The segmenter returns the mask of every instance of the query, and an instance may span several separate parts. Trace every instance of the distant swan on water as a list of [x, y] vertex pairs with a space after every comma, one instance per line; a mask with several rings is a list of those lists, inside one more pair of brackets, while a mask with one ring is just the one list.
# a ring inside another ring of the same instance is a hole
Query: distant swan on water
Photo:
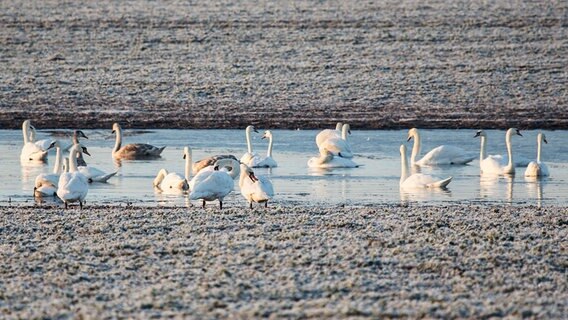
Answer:
[[416, 158], [420, 156], [421, 144], [421, 137], [417, 128], [413, 128], [408, 131], [408, 135], [407, 142], [414, 138], [414, 142], [410, 159], [410, 164], [413, 165], [423, 166], [444, 165], [450, 165], [454, 164], [461, 165], [469, 163], [475, 159], [474, 153], [468, 152], [461, 148], [449, 145], [441, 145], [431, 150], [420, 159]]
[[122, 131], [120, 126], [118, 123], [114, 123], [112, 132], [116, 134], [116, 138], [115, 145], [112, 151], [113, 158], [118, 159], [128, 159], [132, 160], [139, 159], [158, 158], [162, 152], [166, 146], [159, 148], [149, 144], [143, 144], [139, 143], [133, 144], [128, 144], [122, 147]]
[[183, 151], [183, 158], [185, 161], [185, 177], [175, 172], [169, 172], [163, 168], [161, 169], [156, 177], [153, 182], [153, 186], [162, 192], [167, 194], [170, 193], [181, 193], [185, 192], [189, 190], [189, 186], [188, 181], [190, 173], [191, 163], [192, 162], [190, 148], [186, 146]]
[[480, 154], [480, 170], [482, 174], [515, 174], [515, 168], [513, 156], [512, 144], [511, 140], [513, 135], [517, 135], [522, 136], [521, 132], [515, 128], [509, 128], [506, 133], [506, 145], [508, 156], [508, 161], [506, 164], [502, 162], [503, 157], [499, 155], [496, 156], [492, 155], [486, 155], [486, 143], [487, 137], [484, 131], [480, 130], [476, 133], [475, 137], [480, 137], [481, 141]]
[[525, 177], [544, 177], [549, 176], [549, 172], [548, 167], [545, 163], [541, 161], [541, 154], [542, 142], [547, 143], [546, 136], [542, 133], [538, 133], [537, 138], [537, 156], [536, 160], [529, 163], [525, 171]]
[[406, 154], [406, 146], [401, 144], [400, 148], [401, 164], [401, 177], [399, 183], [400, 189], [407, 190], [415, 189], [434, 188], [443, 188], [447, 186], [451, 181], [453, 177], [449, 177], [445, 179], [439, 179], [432, 176], [420, 173], [417, 173], [409, 175], [408, 172], [408, 160]]

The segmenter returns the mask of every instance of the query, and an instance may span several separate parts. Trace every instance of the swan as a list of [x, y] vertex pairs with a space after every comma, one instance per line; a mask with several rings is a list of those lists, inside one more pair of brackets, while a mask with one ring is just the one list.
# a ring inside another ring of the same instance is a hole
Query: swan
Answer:
[[250, 167], [245, 164], [241, 164], [239, 184], [240, 189], [243, 196], [249, 203], [250, 209], [254, 208], [253, 207], [253, 202], [260, 203], [265, 203], [265, 209], [268, 205], [268, 201], [272, 199], [274, 195], [274, 191], [273, 186], [270, 180], [263, 176], [256, 176]]
[[466, 164], [474, 160], [475, 156], [461, 148], [448, 145], [442, 145], [433, 149], [426, 154], [419, 160], [415, 159], [420, 156], [421, 142], [421, 138], [417, 128], [413, 128], [408, 131], [408, 135], [407, 142], [414, 138], [414, 143], [410, 159], [411, 165], [425, 166], [440, 165]]
[[401, 176], [399, 184], [400, 189], [413, 189], [436, 188], [444, 188], [451, 182], [452, 178], [451, 176], [445, 179], [441, 180], [432, 176], [426, 174], [418, 173], [408, 175], [408, 162], [406, 154], [406, 148], [405, 144], [400, 146], [401, 164]]
[[513, 158], [512, 151], [511, 139], [513, 134], [517, 135], [522, 136], [519, 130], [515, 128], [509, 128], [506, 133], [506, 144], [508, 155], [508, 160], [507, 164], [503, 163], [503, 157], [499, 155], [486, 155], [486, 145], [487, 135], [483, 130], [479, 130], [474, 137], [480, 137], [481, 141], [480, 156], [480, 167], [481, 173], [486, 174], [515, 174], [515, 167]]
[[540, 177], [549, 176], [549, 172], [548, 167], [544, 162], [541, 162], [541, 152], [542, 142], [547, 143], [546, 136], [542, 133], [538, 133], [537, 138], [537, 157], [536, 161], [533, 161], [529, 163], [525, 171], [525, 177]]
[[350, 146], [347, 140], [348, 135], [351, 134], [350, 128], [350, 124], [343, 124], [341, 132], [341, 136], [331, 137], [322, 142], [318, 147], [320, 149], [325, 148], [333, 154], [343, 158], [349, 158], [347, 159], [353, 158], [353, 154]]
[[334, 168], [355, 168], [360, 166], [350, 159], [344, 158], [337, 156], [333, 155], [330, 151], [324, 148], [320, 148], [320, 157], [313, 157], [308, 160], [308, 167], [313, 168], [321, 168], [325, 169]]
[[321, 144], [326, 140], [333, 137], [339, 137], [341, 136], [343, 123], [342, 122], [338, 122], [335, 129], [325, 129], [319, 132], [316, 136], [316, 144], [320, 149]]
[[161, 169], [156, 177], [153, 182], [153, 186], [159, 190], [164, 193], [181, 193], [185, 192], [189, 190], [188, 180], [191, 173], [191, 153], [189, 147], [185, 146], [183, 152], [183, 159], [185, 159], [185, 177], [183, 177], [179, 174], [174, 172], [169, 172], [165, 169]]
[[57, 187], [59, 178], [62, 171], [61, 149], [60, 145], [58, 141], [55, 142], [56, 153], [56, 157], [53, 170], [53, 173], [49, 174], [43, 173], [37, 176], [34, 183], [34, 196], [39, 197], [56, 196]]
[[[107, 173], [97, 168], [87, 165], [83, 166], [78, 164], [78, 171], [82, 173], [87, 178], [89, 183], [98, 182], [105, 183], [112, 177], [116, 175], [118, 171]], [[90, 155], [86, 147], [82, 146], [82, 153]], [[84, 159], [78, 155], [77, 162], [79, 162], [79, 159]]]
[[[239, 163], [239, 160], [233, 155], [215, 155], [207, 158], [202, 159], [196, 162], [192, 166], [192, 172], [195, 174], [199, 173], [203, 169], [214, 165], [218, 160], [223, 159], [229, 159], [233, 160], [233, 163]], [[240, 166], [226, 168], [229, 169], [229, 175], [234, 179], [240, 175]]]
[[117, 123], [113, 123], [113, 133], [116, 133], [116, 140], [115, 145], [112, 151], [113, 158], [134, 160], [137, 159], [142, 159], [155, 158], [160, 157], [161, 152], [165, 149], [165, 146], [160, 148], [147, 144], [129, 144], [121, 147], [122, 141], [122, 131], [120, 125]]
[[[21, 162], [36, 161], [40, 161], [45, 162], [47, 159], [48, 151], [43, 149], [38, 146], [31, 140], [29, 135], [30, 133], [30, 120], [25, 120], [22, 125], [22, 129], [24, 144], [21, 151], [20, 158]], [[54, 141], [52, 141], [48, 149], [54, 146]]]
[[[526, 167], [531, 161], [531, 160], [522, 156], [518, 156], [516, 155], [514, 159], [515, 168], [516, 167]], [[491, 155], [491, 157], [495, 158], [495, 159], [500, 161], [503, 166], [505, 166], [508, 162], [508, 155], [504, 154], [506, 155]], [[483, 136], [485, 140], [485, 144], [487, 140], [487, 134], [482, 130], [478, 130], [475, 136], [473, 137], [478, 137]]]
[[253, 166], [258, 168], [259, 167], [272, 168], [277, 167], [277, 162], [272, 158], [273, 142], [273, 135], [271, 131], [270, 130], [266, 130], [263, 135], [261, 139], [268, 139], [269, 141], [268, 147], [267, 150], [267, 156], [263, 158], [257, 163]]
[[[72, 138], [72, 145], [80, 144], [79, 143], [79, 137], [87, 139], [89, 138], [80, 130], [74, 130]], [[77, 164], [79, 167], [83, 166], [87, 166], [87, 164], [82, 155], [82, 153], [79, 153], [78, 156], [77, 160]]]
[[82, 173], [78, 171], [77, 164], [77, 153], [82, 153], [82, 146], [80, 144], [72, 146], [70, 150], [68, 172], [62, 173], [59, 179], [58, 184], [57, 195], [65, 204], [65, 208], [68, 209], [68, 203], [79, 202], [80, 208], [82, 209], [84, 200], [89, 190], [89, 184], [87, 178]]
[[247, 152], [241, 157], [240, 162], [252, 167], [258, 163], [261, 160], [259, 155], [257, 153], [253, 153], [253, 150], [250, 135], [252, 130], [256, 133], [258, 133], [257, 128], [256, 130], [254, 126], [250, 125], [246, 127], [245, 132], [246, 139], [247, 145]]
[[191, 192], [189, 196], [190, 200], [203, 200], [203, 208], [205, 208], [206, 201], [219, 200], [219, 206], [221, 210], [223, 198], [229, 194], [234, 189], [234, 181], [227, 171], [226, 167], [231, 165], [234, 169], [235, 164], [232, 159], [219, 159], [214, 165], [201, 170], [199, 173], [192, 178], [189, 184]]

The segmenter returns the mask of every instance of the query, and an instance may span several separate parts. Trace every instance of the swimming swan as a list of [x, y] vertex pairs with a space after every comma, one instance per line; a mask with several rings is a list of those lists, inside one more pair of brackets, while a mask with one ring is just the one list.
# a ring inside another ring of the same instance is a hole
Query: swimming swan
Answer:
[[[41, 148], [32, 141], [31, 140], [29, 135], [30, 133], [30, 120], [25, 120], [22, 125], [22, 129], [24, 144], [21, 151], [20, 158], [21, 162], [25, 163], [31, 161], [40, 161], [45, 162], [47, 159], [48, 151]], [[51, 147], [55, 145], [53, 140], [50, 144]]]
[[408, 135], [407, 142], [414, 138], [414, 143], [410, 159], [411, 165], [425, 166], [440, 165], [463, 164], [467, 164], [475, 159], [475, 155], [467, 152], [463, 149], [458, 147], [447, 145], [442, 145], [433, 149], [426, 154], [419, 160], [415, 159], [420, 156], [421, 144], [421, 138], [418, 129], [413, 128], [408, 131]]
[[436, 188], [444, 188], [452, 181], [452, 177], [441, 180], [432, 176], [420, 173], [408, 175], [408, 162], [406, 154], [406, 148], [405, 144], [400, 146], [401, 164], [401, 176], [399, 184], [400, 189], [404, 189], [406, 190], [413, 189]]
[[77, 164], [77, 153], [82, 153], [82, 146], [80, 145], [74, 145], [70, 150], [68, 172], [62, 173], [59, 179], [58, 184], [57, 195], [65, 204], [65, 208], [68, 208], [68, 203], [79, 202], [80, 207], [82, 210], [84, 199], [85, 199], [89, 189], [89, 184], [87, 178], [82, 173], [78, 171]]
[[537, 157], [536, 161], [533, 161], [529, 163], [525, 171], [525, 177], [542, 177], [549, 176], [549, 172], [548, 167], [544, 162], [541, 162], [541, 152], [542, 142], [547, 143], [546, 136], [542, 133], [538, 133], [537, 138]]
[[235, 165], [232, 159], [220, 159], [215, 164], [202, 170], [192, 178], [189, 184], [191, 192], [189, 196], [190, 200], [196, 200], [200, 199], [203, 200], [203, 209], [205, 206], [207, 201], [219, 200], [219, 206], [222, 210], [222, 202], [225, 196], [226, 196], [234, 189], [234, 181], [227, 171], [226, 167], [230, 166], [234, 168]]
[[43, 197], [56, 196], [56, 194], [59, 178], [61, 174], [62, 170], [62, 154], [59, 142], [57, 140], [55, 143], [56, 153], [56, 157], [52, 174], [43, 173], [37, 176], [34, 183], [34, 196], [39, 197]]
[[253, 153], [253, 151], [250, 134], [251, 134], [251, 130], [258, 134], [258, 131], [251, 125], [250, 125], [245, 129], [245, 133], [247, 145], [247, 152], [241, 157], [240, 162], [246, 164], [251, 167], [255, 165], [261, 160], [259, 155], [257, 153]]
[[112, 151], [113, 158], [134, 160], [137, 159], [143, 159], [156, 158], [160, 157], [161, 152], [165, 149], [165, 146], [160, 148], [147, 144], [129, 144], [121, 147], [122, 141], [122, 133], [120, 125], [117, 123], [113, 123], [113, 133], [116, 133], [116, 140], [115, 145]]
[[188, 181], [190, 173], [191, 163], [191, 155], [189, 147], [184, 147], [183, 156], [185, 160], [185, 177], [183, 177], [179, 174], [174, 172], [169, 172], [165, 169], [161, 169], [156, 177], [153, 182], [153, 186], [159, 190], [164, 193], [176, 193], [185, 192], [189, 190], [189, 186]]
[[338, 122], [335, 129], [325, 129], [319, 132], [316, 136], [316, 144], [318, 148], [319, 149], [322, 143], [326, 140], [333, 137], [341, 137], [343, 123], [342, 122]]
[[333, 155], [330, 151], [324, 148], [320, 148], [320, 157], [313, 157], [309, 159], [307, 163], [309, 168], [321, 168], [325, 169], [336, 168], [355, 168], [360, 166], [350, 159], [345, 158], [338, 156]]
[[347, 139], [349, 134], [351, 134], [350, 128], [350, 124], [343, 124], [341, 132], [341, 136], [330, 137], [322, 142], [318, 147], [320, 149], [325, 148], [333, 154], [343, 158], [349, 158], [347, 159], [353, 158], [353, 154], [350, 146]]
[[515, 128], [509, 128], [506, 133], [506, 145], [508, 156], [508, 160], [507, 164], [503, 164], [503, 157], [499, 155], [496, 156], [492, 155], [486, 155], [486, 142], [487, 138], [486, 134], [483, 130], [479, 130], [474, 137], [480, 137], [481, 141], [480, 156], [480, 167], [481, 173], [486, 174], [515, 174], [515, 167], [513, 158], [512, 149], [511, 139], [513, 134], [517, 135], [522, 136], [519, 130]]
[[269, 141], [266, 157], [262, 158], [259, 162], [254, 165], [254, 167], [261, 168], [259, 167], [272, 168], [277, 167], [277, 162], [273, 159], [272, 155], [273, 145], [273, 135], [271, 131], [270, 130], [266, 130], [263, 135], [261, 139], [268, 139]]
[[250, 209], [254, 208], [253, 207], [253, 202], [260, 203], [264, 203], [266, 208], [268, 204], [268, 201], [272, 199], [274, 195], [274, 191], [273, 186], [270, 180], [263, 176], [256, 176], [251, 168], [244, 164], [241, 164], [241, 170], [239, 182], [239, 186], [242, 194], [249, 204]]

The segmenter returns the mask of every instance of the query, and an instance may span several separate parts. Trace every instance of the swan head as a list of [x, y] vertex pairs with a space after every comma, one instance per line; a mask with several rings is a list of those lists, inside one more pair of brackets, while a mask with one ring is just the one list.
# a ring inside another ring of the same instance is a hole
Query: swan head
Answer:
[[121, 130], [121, 128], [119, 124], [120, 123], [113, 123], [112, 132], [112, 133], [116, 133], [116, 132]]
[[411, 128], [410, 130], [409, 128], [408, 134], [407, 141], [409, 141], [414, 137], [418, 135], [418, 129], [416, 128]]
[[270, 130], [266, 130], [263, 135], [262, 138], [263, 139], [268, 139], [272, 138], [272, 132]]
[[243, 163], [240, 164], [241, 173], [242, 175], [246, 175], [247, 176], [254, 182], [258, 181], [258, 179], [255, 175], [253, 170], [250, 167]]
[[341, 131], [343, 126], [343, 123], [341, 122], [337, 122], [336, 126], [336, 130], [339, 131]]
[[184, 160], [188, 158], [191, 154], [191, 150], [190, 147], [186, 146], [185, 148], [184, 146], [183, 154], [183, 158]]
[[508, 135], [506, 136], [512, 136], [514, 134], [521, 136], [523, 136], [520, 131], [519, 129], [515, 128], [512, 128], [508, 129], [506, 134]]
[[60, 142], [57, 140], [53, 140], [55, 141], [52, 141], [47, 149], [48, 150], [54, 148], [59, 148], [60, 146]]
[[538, 134], [538, 139], [543, 142], [547, 144], [549, 142], [547, 142], [545, 134], [541, 133]]
[[84, 131], [79, 130], [75, 130], [73, 135], [75, 139], [76, 138], [81, 138], [88, 139], [88, 137], [82, 132]]
[[249, 132], [254, 131], [252, 132], [258, 133], [257, 129], [252, 125], [250, 125], [246, 127], [246, 131]]
[[474, 138], [479, 137], [485, 137], [487, 136], [485, 132], [486, 131], [480, 130], [478, 130], [474, 136]]
[[82, 153], [87, 155], [91, 156], [91, 155], [88, 151], [87, 147], [83, 146], [81, 146], [81, 149]]
[[348, 124], [343, 124], [342, 129], [345, 132], [350, 135], [351, 133], [350, 129], [350, 125]]

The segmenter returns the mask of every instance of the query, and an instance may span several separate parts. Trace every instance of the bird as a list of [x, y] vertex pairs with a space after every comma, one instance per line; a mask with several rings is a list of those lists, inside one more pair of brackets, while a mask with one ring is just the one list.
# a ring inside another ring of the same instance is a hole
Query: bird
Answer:
[[66, 210], [69, 203], [79, 202], [80, 208], [83, 209], [83, 204], [89, 189], [89, 185], [87, 177], [77, 170], [77, 153], [82, 153], [82, 146], [79, 144], [71, 147], [70, 151], [68, 171], [61, 174], [58, 183], [57, 196], [64, 202]]
[[186, 146], [183, 151], [183, 159], [185, 159], [185, 177], [177, 173], [173, 172], [169, 172], [163, 168], [159, 171], [156, 177], [153, 182], [153, 186], [163, 193], [183, 193], [189, 190], [188, 178], [189, 179], [191, 164], [191, 157], [190, 148]]
[[254, 126], [251, 125], [247, 126], [245, 130], [245, 134], [247, 145], [247, 152], [241, 157], [240, 162], [252, 167], [256, 165], [261, 159], [259, 155], [258, 154], [253, 152], [253, 150], [250, 136], [252, 131], [253, 132], [258, 133], [257, 129]]
[[401, 164], [401, 177], [399, 183], [399, 188], [402, 190], [423, 189], [428, 188], [444, 188], [451, 182], [452, 178], [451, 176], [445, 179], [441, 179], [434, 177], [430, 175], [420, 173], [408, 174], [408, 160], [406, 154], [406, 148], [405, 144], [400, 146]]
[[234, 188], [234, 181], [227, 171], [227, 166], [234, 168], [235, 164], [233, 159], [219, 159], [214, 165], [201, 170], [200, 172], [193, 177], [189, 183], [190, 189], [191, 191], [189, 196], [190, 200], [196, 200], [200, 199], [204, 202], [202, 206], [204, 209], [207, 201], [219, 200], [219, 209], [223, 209], [223, 200]]
[[332, 137], [341, 137], [343, 123], [341, 122], [337, 122], [336, 127], [335, 129], [325, 129], [319, 132], [316, 136], [316, 144], [319, 149], [321, 145], [325, 140], [326, 140]]
[[268, 168], [272, 168], [277, 167], [277, 162], [273, 159], [272, 155], [273, 145], [273, 135], [271, 131], [270, 130], [266, 130], [263, 135], [261, 139], [268, 139], [269, 141], [266, 158], [265, 156], [264, 158], [261, 157], [259, 162], [255, 164], [254, 165], [255, 168], [262, 168], [260, 167]]
[[149, 144], [142, 144], [138, 143], [134, 144], [128, 144], [121, 147], [122, 141], [122, 131], [120, 126], [118, 123], [114, 123], [112, 132], [116, 134], [116, 138], [115, 145], [112, 151], [113, 158], [118, 159], [131, 159], [129, 160], [141, 159], [158, 158], [161, 154], [165, 147], [166, 146], [159, 148]]
[[[74, 130], [72, 138], [72, 145], [79, 144], [79, 138], [83, 138], [88, 139], [88, 137], [80, 130]], [[87, 166], [87, 164], [82, 155], [82, 153], [78, 153], [77, 164], [79, 167], [83, 166]]]
[[56, 153], [56, 157], [52, 174], [43, 173], [38, 175], [35, 180], [34, 185], [34, 197], [45, 197], [56, 196], [59, 178], [61, 174], [62, 170], [62, 154], [60, 145], [58, 141], [55, 142]]
[[324, 147], [325, 148], [320, 148], [320, 157], [313, 157], [308, 160], [308, 167], [313, 168], [329, 169], [334, 168], [355, 168], [360, 166], [350, 159], [337, 156], [332, 153]]
[[336, 136], [330, 137], [322, 142], [318, 147], [320, 149], [325, 148], [333, 154], [343, 158], [347, 158], [349, 159], [353, 158], [353, 154], [351, 150], [350, 144], [348, 142], [348, 135], [351, 134], [350, 125], [348, 124], [343, 124], [341, 132], [341, 136]]
[[408, 135], [407, 142], [414, 138], [414, 143], [410, 159], [410, 164], [420, 166], [451, 165], [461, 165], [469, 163], [475, 159], [475, 155], [466, 151], [463, 149], [455, 146], [447, 145], [442, 145], [435, 148], [430, 151], [418, 160], [415, 158], [419, 157], [421, 148], [421, 138], [417, 128], [413, 128], [408, 131]]
[[508, 156], [508, 160], [507, 164], [503, 163], [503, 157], [499, 155], [496, 156], [492, 155], [486, 155], [486, 136], [485, 132], [481, 130], [476, 133], [475, 137], [480, 137], [481, 141], [480, 156], [480, 170], [482, 174], [515, 174], [515, 168], [513, 156], [512, 145], [511, 139], [513, 135], [517, 135], [522, 136], [521, 132], [515, 128], [509, 128], [506, 133], [506, 145]]
[[[203, 169], [207, 167], [212, 166], [220, 159], [230, 159], [237, 163], [240, 161], [233, 155], [222, 155], [216, 155], [201, 159], [192, 164], [192, 172], [195, 174], [199, 173]], [[230, 174], [234, 180], [238, 175], [239, 177], [240, 169], [241, 168], [237, 167], [233, 169], [235, 170], [230, 170]]]
[[536, 161], [533, 161], [529, 163], [525, 171], [525, 177], [544, 177], [549, 176], [549, 172], [548, 167], [545, 163], [541, 161], [541, 154], [542, 142], [547, 143], [546, 136], [542, 133], [538, 133], [537, 138], [537, 157]]
[[22, 125], [22, 129], [24, 144], [21, 151], [20, 159], [22, 163], [26, 163], [31, 161], [40, 162], [45, 162], [47, 159], [49, 149], [54, 146], [54, 141], [51, 142], [49, 147], [45, 150], [41, 148], [33, 142], [30, 138], [30, 120], [25, 120]]
[[256, 176], [253, 170], [245, 164], [241, 164], [240, 177], [239, 182], [239, 186], [242, 194], [249, 204], [250, 209], [254, 208], [253, 207], [253, 202], [260, 203], [264, 203], [266, 209], [268, 205], [268, 201], [274, 197], [274, 191], [272, 183], [269, 179], [264, 176]]

